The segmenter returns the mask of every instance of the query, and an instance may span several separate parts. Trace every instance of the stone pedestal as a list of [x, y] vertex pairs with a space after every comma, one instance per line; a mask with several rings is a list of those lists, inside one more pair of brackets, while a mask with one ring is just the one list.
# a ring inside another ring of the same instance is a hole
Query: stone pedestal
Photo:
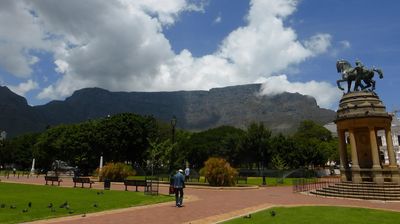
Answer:
[[[400, 183], [400, 176], [393, 148], [393, 144], [391, 134], [391, 122], [392, 118], [386, 111], [385, 107], [377, 95], [373, 92], [363, 92], [353, 92], [345, 94], [340, 101], [339, 109], [337, 111], [337, 117], [335, 121], [337, 128], [339, 140], [339, 148], [342, 174], [341, 176], [342, 180], [351, 181], [355, 183], [370, 182], [374, 182], [382, 185], [385, 181], [390, 182]], [[384, 169], [380, 160], [379, 153], [379, 148], [377, 142], [377, 130], [384, 130], [386, 134], [388, 153], [390, 162], [389, 167]], [[351, 169], [348, 168], [349, 158], [347, 158], [347, 144], [350, 144], [351, 154]], [[351, 171], [351, 175], [347, 174]]]

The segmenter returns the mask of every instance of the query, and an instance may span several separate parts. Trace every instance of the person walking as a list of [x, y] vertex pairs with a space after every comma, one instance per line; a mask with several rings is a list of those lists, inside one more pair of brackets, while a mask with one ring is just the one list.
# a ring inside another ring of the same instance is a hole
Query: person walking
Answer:
[[183, 203], [183, 198], [184, 194], [183, 189], [185, 186], [185, 180], [183, 174], [182, 175], [183, 171], [182, 169], [179, 169], [177, 173], [174, 176], [174, 186], [176, 203], [176, 207], [182, 207]]
[[190, 174], [190, 170], [189, 167], [186, 167], [185, 172], [184, 170], [185, 176], [185, 181], [186, 183], [189, 179]]

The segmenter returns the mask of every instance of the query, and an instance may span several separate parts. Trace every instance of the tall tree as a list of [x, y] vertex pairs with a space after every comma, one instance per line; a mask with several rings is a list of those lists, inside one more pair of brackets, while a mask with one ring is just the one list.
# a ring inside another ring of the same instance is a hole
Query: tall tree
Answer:
[[326, 144], [332, 140], [332, 136], [329, 130], [320, 125], [319, 125], [312, 121], [303, 121], [300, 125], [295, 135], [294, 136], [297, 146], [296, 158], [300, 166], [323, 166], [327, 162], [330, 155], [329, 151], [332, 151], [332, 144]]
[[266, 167], [271, 159], [272, 150], [271, 143], [271, 131], [265, 127], [263, 123], [251, 123], [248, 127], [243, 139], [242, 144], [242, 157], [246, 162], [251, 163], [256, 162], [258, 168]]
[[179, 148], [181, 148], [181, 151], [187, 151], [187, 159], [189, 163], [193, 165], [197, 168], [201, 168], [206, 160], [210, 157], [221, 157], [235, 164], [239, 161], [239, 152], [240, 140], [244, 133], [241, 129], [239, 129], [229, 126], [221, 126], [221, 127], [210, 129], [202, 132], [196, 133], [191, 134], [189, 138], [181, 142]]

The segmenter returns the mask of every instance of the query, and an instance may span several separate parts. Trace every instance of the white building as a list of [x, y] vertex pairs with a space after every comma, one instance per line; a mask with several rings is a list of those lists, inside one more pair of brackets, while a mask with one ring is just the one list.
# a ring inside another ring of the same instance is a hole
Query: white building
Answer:
[[[400, 164], [400, 149], [399, 145], [400, 135], [400, 120], [394, 114], [393, 116], [391, 128], [393, 145], [396, 157], [397, 164]], [[386, 138], [384, 132], [385, 131], [378, 131], [377, 136], [378, 134], [377, 142], [378, 140], [378, 145], [381, 152], [381, 160], [385, 159], [384, 160], [384, 164], [388, 164], [389, 162], [387, 148]]]

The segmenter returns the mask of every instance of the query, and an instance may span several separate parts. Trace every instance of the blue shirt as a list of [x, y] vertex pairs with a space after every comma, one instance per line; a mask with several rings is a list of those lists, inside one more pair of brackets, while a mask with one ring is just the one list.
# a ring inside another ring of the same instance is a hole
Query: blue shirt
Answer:
[[184, 186], [184, 177], [182, 173], [179, 172], [175, 174], [174, 177], [174, 188], [183, 188]]

